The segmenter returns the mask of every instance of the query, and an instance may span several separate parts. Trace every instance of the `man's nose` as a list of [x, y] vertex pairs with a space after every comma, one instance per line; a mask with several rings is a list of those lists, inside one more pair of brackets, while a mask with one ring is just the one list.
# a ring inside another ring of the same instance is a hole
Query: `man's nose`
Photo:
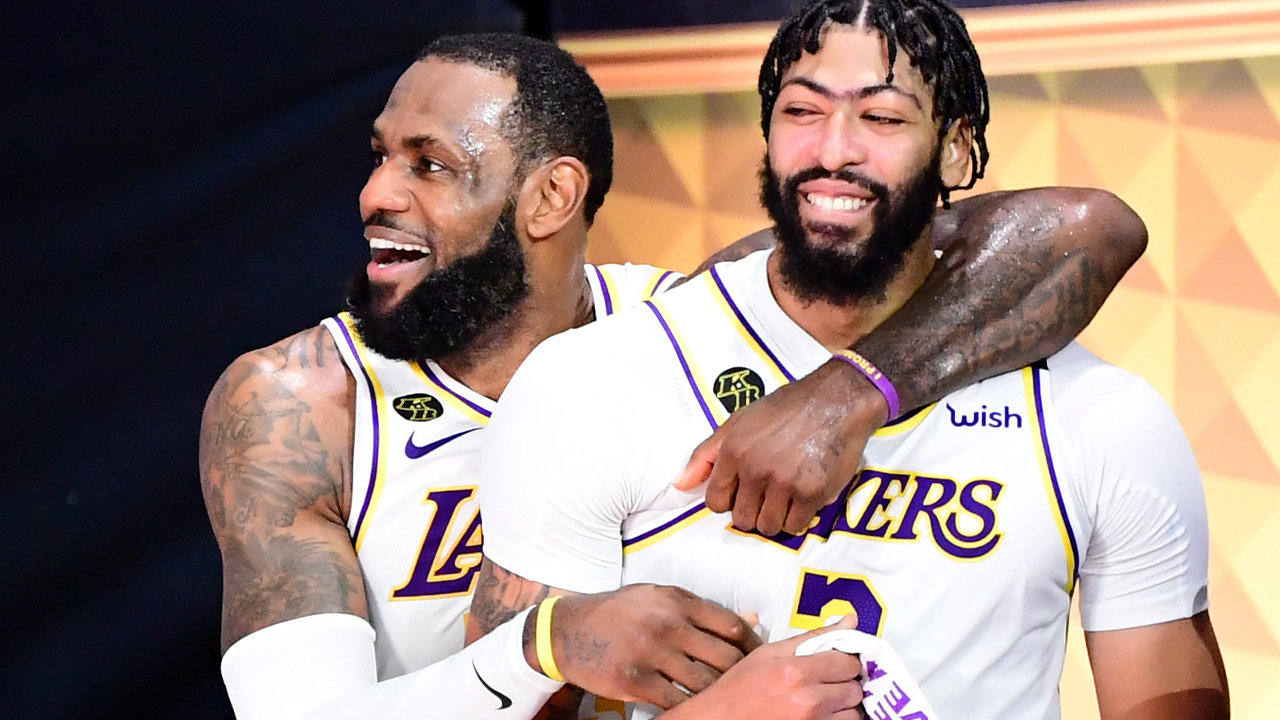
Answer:
[[359, 199], [363, 218], [379, 212], [401, 213], [408, 211], [410, 204], [410, 194], [403, 184], [403, 180], [391, 161], [386, 161], [374, 169], [361, 192]]
[[821, 143], [818, 150], [819, 154], [818, 161], [823, 168], [833, 173], [845, 167], [861, 165], [867, 161], [866, 147], [859, 137], [853, 124], [844, 112], [836, 112], [826, 119]]

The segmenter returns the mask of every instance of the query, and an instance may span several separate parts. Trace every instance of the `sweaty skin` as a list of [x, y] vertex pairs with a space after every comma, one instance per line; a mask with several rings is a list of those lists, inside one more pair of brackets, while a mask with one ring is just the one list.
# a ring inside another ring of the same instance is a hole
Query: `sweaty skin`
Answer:
[[[905, 411], [924, 406], [973, 382], [1022, 367], [1059, 351], [1088, 325], [1111, 291], [1146, 248], [1146, 226], [1122, 200], [1105, 191], [1075, 188], [1041, 188], [981, 195], [956, 202], [951, 210], [938, 210], [932, 225], [933, 244], [942, 254], [919, 293], [851, 348], [871, 361], [894, 383]], [[707, 480], [707, 505], [716, 512], [733, 511], [734, 526], [746, 530], [801, 532], [820, 508], [829, 503], [856, 472], [866, 440], [886, 421], [887, 406], [880, 392], [849, 364], [835, 359], [808, 376], [735, 413], [728, 422], [696, 449], [676, 486], [687, 490]], [[771, 230], [751, 235], [709, 259], [700, 270], [774, 244]]]
[[[364, 581], [346, 524], [351, 511], [355, 385], [327, 330], [316, 326], [235, 360], [219, 379], [206, 402], [201, 430], [200, 465], [202, 493], [223, 557], [222, 649], [269, 625], [321, 613], [345, 613], [369, 619]], [[1098, 224], [1096, 242], [1079, 249], [1074, 262], [1048, 263], [1058, 253], [1037, 243], [1069, 244], [1083, 235], [1079, 222], [1119, 203], [1101, 191], [1018, 192], [957, 204], [956, 216], [970, 208], [990, 208], [989, 225], [936, 223], [935, 240], [954, 247], [938, 266], [956, 271], [931, 275], [935, 299], [918, 309], [919, 325], [880, 332], [879, 351], [867, 347], [876, 332], [857, 346], [893, 378], [903, 396], [920, 398], [1001, 370], [997, 351], [973, 353], [974, 338], [1059, 347], [1084, 326], [1097, 308], [1062, 288], [1086, 288], [1085, 297], [1098, 305], [1112, 283], [1095, 284], [1091, 267], [1119, 268], [1126, 228]], [[398, 298], [423, 274], [479, 247], [507, 198], [505, 183], [514, 166], [508, 146], [490, 124], [498, 122], [492, 99], [510, 97], [511, 80], [463, 63], [417, 62], [399, 85], [373, 138], [377, 164], [361, 197], [362, 214], [389, 213], [397, 217], [399, 229], [369, 228], [402, 242], [429, 244], [431, 253], [422, 260], [382, 271], [397, 283]], [[531, 171], [521, 188], [518, 212], [537, 300], [502, 330], [497, 352], [439, 360], [476, 391], [497, 398], [521, 360], [542, 338], [586, 321], [593, 315], [581, 268], [586, 226], [580, 215], [585, 171], [575, 158], [556, 158]], [[786, 468], [820, 468], [829, 475], [842, 473], [840, 447], [852, 447], [875, 418], [877, 397], [854, 372], [835, 365], [794, 386], [791, 395], [827, 408], [829, 422], [820, 433], [803, 428], [804, 417], [781, 424], [778, 434], [803, 432], [824, 440], [741, 460], [742, 476], [771, 479], [789, 494]], [[486, 566], [478, 580], [476, 619], [486, 631], [537, 599], [539, 592], [504, 594], [512, 586]], [[1079, 214], [1044, 227], [1043, 213], [1028, 211], [1026, 200], [1044, 192], [1075, 192]], [[595, 645], [585, 645], [577, 657], [602, 679], [617, 670], [593, 655]], [[616, 609], [657, 609], [651, 599], [632, 592], [615, 597]], [[962, 304], [965, 325], [928, 324]], [[625, 628], [604, 623], [601, 632], [617, 634], [619, 645], [635, 640]], [[674, 701], [669, 679], [649, 689]], [[659, 677], [653, 668], [631, 679], [641, 682]], [[676, 622], [676, 609], [655, 622]], [[963, 357], [967, 362], [935, 362], [936, 358]], [[575, 231], [583, 237], [556, 240]], [[1054, 311], [1066, 319], [1055, 325]]]

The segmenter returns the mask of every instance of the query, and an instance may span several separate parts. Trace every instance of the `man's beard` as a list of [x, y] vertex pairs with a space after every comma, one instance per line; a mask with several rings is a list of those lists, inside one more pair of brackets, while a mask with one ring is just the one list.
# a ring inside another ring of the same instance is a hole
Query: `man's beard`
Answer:
[[378, 312], [393, 288], [372, 285], [364, 269], [352, 281], [347, 297], [347, 304], [356, 323], [356, 328], [366, 345], [383, 356], [397, 360], [441, 359], [470, 351], [483, 334], [513, 314], [529, 292], [523, 251], [515, 232], [515, 206], [509, 201], [497, 222], [486, 245], [477, 253], [455, 259], [448, 267], [431, 273], [421, 280], [403, 299], [387, 312]]
[[[839, 306], [886, 300], [888, 286], [904, 267], [907, 253], [931, 221], [941, 189], [939, 148], [928, 163], [896, 191], [853, 170], [843, 169], [833, 173], [818, 166], [803, 170], [781, 182], [773, 170], [766, 154], [760, 174], [761, 201], [776, 226], [782, 280], [801, 302], [807, 303], [822, 300]], [[799, 184], [821, 178], [830, 178], [856, 184], [875, 196], [872, 233], [859, 248], [854, 244], [853, 228], [823, 223], [804, 224], [799, 213]], [[809, 233], [826, 241], [820, 244], [808, 240]]]

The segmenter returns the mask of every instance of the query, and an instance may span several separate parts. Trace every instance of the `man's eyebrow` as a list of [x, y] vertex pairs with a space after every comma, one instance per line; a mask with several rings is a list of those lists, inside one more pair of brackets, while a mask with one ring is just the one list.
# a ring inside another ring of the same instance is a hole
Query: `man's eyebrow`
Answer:
[[838, 92], [820, 83], [805, 77], [795, 77], [783, 83], [781, 89], [792, 84], [800, 85], [830, 100], [845, 98], [860, 100], [885, 92], [891, 92], [910, 99], [917, 107], [923, 110], [922, 104], [915, 94], [896, 85], [888, 83], [867, 86], [851, 92]]

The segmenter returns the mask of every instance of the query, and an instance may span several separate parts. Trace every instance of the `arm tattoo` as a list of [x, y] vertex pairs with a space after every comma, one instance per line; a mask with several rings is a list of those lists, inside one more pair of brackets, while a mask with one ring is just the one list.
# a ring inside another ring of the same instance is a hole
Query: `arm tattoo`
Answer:
[[475, 622], [482, 635], [486, 635], [524, 610], [548, 597], [551, 589], [544, 585], [530, 581], [507, 571], [486, 558], [482, 563], [472, 601], [470, 616]]
[[[1010, 202], [983, 205], [956, 228], [957, 239], [936, 266], [923, 287], [900, 310], [857, 344], [857, 349], [891, 377], [906, 409], [923, 406], [974, 382], [1024, 366], [1057, 352], [1085, 328], [1117, 282], [1140, 254], [1146, 235], [1135, 215], [1116, 218], [1120, 231], [1106, 225], [1107, 215], [1064, 202], [1050, 191], [1040, 195], [1015, 194]], [[1124, 242], [1107, 243], [1109, 234], [1122, 234]]]
[[332, 438], [324, 438], [317, 411], [294, 391], [293, 373], [335, 366], [334, 350], [324, 328], [315, 328], [237, 361], [221, 376], [207, 403], [201, 433], [201, 484], [210, 520], [222, 550], [224, 569], [223, 650], [244, 635], [276, 622], [322, 612], [365, 613], [362, 579], [352, 553], [331, 541], [349, 542], [341, 515], [349, 489], [344, 481], [347, 460]]

